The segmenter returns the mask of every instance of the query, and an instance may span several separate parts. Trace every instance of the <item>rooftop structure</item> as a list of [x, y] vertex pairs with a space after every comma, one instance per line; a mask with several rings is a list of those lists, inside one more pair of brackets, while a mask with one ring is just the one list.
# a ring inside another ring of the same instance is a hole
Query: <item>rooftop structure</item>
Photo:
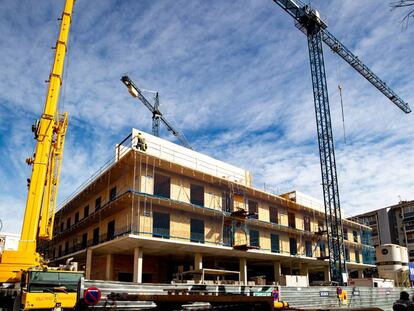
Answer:
[[[324, 228], [325, 215], [322, 208], [298, 202], [288, 195], [275, 195], [252, 187], [252, 178], [250, 172], [156, 137], [138, 130], [132, 130], [131, 134], [116, 147], [115, 157], [65, 201], [57, 213], [53, 240], [42, 247], [48, 259], [57, 264], [71, 257], [86, 267], [86, 278], [143, 282], [183, 282], [187, 278], [189, 282], [239, 282], [245, 284], [252, 282], [270, 283], [282, 281], [284, 275], [303, 275], [308, 282], [329, 280], [329, 263], [327, 259], [327, 243]], [[371, 231], [370, 227], [348, 220], [344, 220], [345, 244], [348, 271], [356, 271], [361, 275], [364, 269], [373, 267], [373, 248], [367, 238]]]

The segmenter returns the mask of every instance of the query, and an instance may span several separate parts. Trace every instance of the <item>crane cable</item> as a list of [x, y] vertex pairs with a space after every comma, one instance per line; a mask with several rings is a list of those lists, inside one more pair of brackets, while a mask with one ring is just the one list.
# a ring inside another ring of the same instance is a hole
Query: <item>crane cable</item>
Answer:
[[342, 121], [343, 129], [343, 133], [344, 143], [347, 144], [346, 137], [345, 122], [344, 113], [343, 96], [342, 92], [343, 90], [342, 75], [341, 69], [341, 65], [339, 62], [339, 58], [336, 58], [336, 71], [338, 84], [337, 86], [339, 94], [341, 107]]
[[341, 84], [338, 84], [339, 96], [340, 96], [341, 110], [342, 115], [343, 131], [344, 141], [345, 145], [347, 143], [346, 138], [345, 122], [344, 115], [343, 99], [342, 92], [343, 86], [342, 88]]

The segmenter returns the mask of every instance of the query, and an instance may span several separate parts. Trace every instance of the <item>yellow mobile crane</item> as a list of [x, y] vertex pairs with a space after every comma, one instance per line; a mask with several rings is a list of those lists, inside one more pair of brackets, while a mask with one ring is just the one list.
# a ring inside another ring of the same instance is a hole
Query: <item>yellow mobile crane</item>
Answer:
[[58, 111], [58, 102], [62, 81], [62, 77], [73, 8], [75, 0], [66, 0], [61, 20], [60, 32], [55, 49], [54, 63], [50, 74], [48, 90], [43, 113], [39, 121], [34, 124], [32, 128], [36, 142], [35, 154], [25, 161], [33, 167], [31, 177], [28, 181], [28, 192], [21, 236], [17, 251], [6, 250], [1, 254], [0, 263], [0, 283], [2, 289], [12, 289], [17, 296], [15, 307], [23, 309], [67, 308], [74, 307], [76, 297], [76, 284], [82, 274], [81, 272], [71, 272], [47, 267], [42, 257], [36, 250], [38, 240], [48, 240], [52, 238], [61, 163], [67, 126], [67, 113], [60, 115]]

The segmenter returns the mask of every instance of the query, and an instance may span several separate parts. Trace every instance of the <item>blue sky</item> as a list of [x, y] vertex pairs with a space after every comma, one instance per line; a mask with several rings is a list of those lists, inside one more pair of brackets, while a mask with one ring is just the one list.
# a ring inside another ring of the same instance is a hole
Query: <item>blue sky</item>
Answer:
[[[141, 104], [132, 99], [119, 79], [125, 72], [142, 88], [160, 91], [161, 110], [179, 126], [196, 150], [252, 171], [255, 186], [262, 188], [265, 182], [276, 193], [296, 189], [318, 198], [322, 198], [316, 130], [306, 37], [294, 27], [292, 18], [270, 0], [234, 1], [120, 1], [76, 0], [60, 106], [60, 110], [69, 112], [70, 117], [58, 199], [63, 200], [113, 154], [114, 145], [129, 133], [132, 127], [151, 132], [151, 115]], [[414, 116], [403, 113], [336, 55], [325, 48], [325, 53], [342, 207], [348, 215], [414, 199], [414, 144]], [[33, 151], [34, 146], [31, 125], [42, 111], [53, 54], [51, 48], [56, 40], [64, 0], [24, 1], [0, 1], [0, 71], [2, 75], [0, 82], [0, 218], [6, 231], [19, 233], [25, 205], [27, 179], [31, 169], [23, 162]], [[400, 22], [404, 12], [390, 10], [388, 1], [315, 0], [310, 3], [319, 9], [331, 32], [392, 87], [407, 103], [413, 103], [414, 55], [414, 25], [403, 31]], [[343, 87], [347, 144], [343, 139], [338, 83]], [[162, 136], [173, 140], [164, 130]]]

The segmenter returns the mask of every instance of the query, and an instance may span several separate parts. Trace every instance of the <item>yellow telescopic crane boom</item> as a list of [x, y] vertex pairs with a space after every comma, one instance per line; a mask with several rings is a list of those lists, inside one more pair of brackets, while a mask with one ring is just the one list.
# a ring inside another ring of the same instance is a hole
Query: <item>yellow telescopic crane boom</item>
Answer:
[[33, 267], [41, 265], [41, 257], [36, 251], [36, 239], [43, 239], [49, 240], [52, 236], [53, 225], [60, 168], [67, 125], [67, 112], [62, 115], [58, 115], [58, 102], [62, 81], [62, 77], [73, 8], [75, 0], [66, 0], [64, 10], [62, 15], [59, 36], [56, 44], [54, 61], [49, 80], [48, 90], [43, 113], [39, 121], [32, 127], [37, 142], [33, 158], [27, 159], [27, 163], [32, 165], [32, 169], [21, 236], [17, 251], [4, 251], [1, 258], [0, 267], [0, 282], [17, 282], [20, 278], [20, 271]]

